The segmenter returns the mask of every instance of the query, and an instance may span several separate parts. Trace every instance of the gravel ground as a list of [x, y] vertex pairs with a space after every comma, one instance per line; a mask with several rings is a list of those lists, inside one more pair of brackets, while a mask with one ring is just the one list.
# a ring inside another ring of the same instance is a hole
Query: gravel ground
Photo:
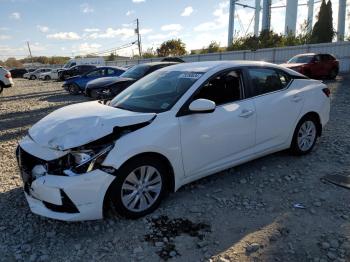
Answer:
[[[111, 216], [101, 221], [74, 223], [66, 223], [42, 218], [31, 213], [24, 198], [14, 153], [17, 142], [26, 132], [30, 126], [49, 113], [58, 108], [68, 104], [84, 101], [85, 97], [71, 96], [62, 90], [60, 83], [19, 80], [15, 80], [16, 87], [5, 90], [0, 99], [0, 261], [98, 261], [158, 261], [162, 260], [181, 261], [299, 261], [350, 261], [350, 206], [348, 190], [324, 183], [320, 180], [324, 175], [347, 171], [350, 158], [350, 122], [348, 116], [350, 109], [350, 74], [328, 83], [332, 91], [332, 103], [331, 120], [313, 153], [304, 157], [293, 157], [284, 152], [275, 154], [220, 173], [184, 187], [167, 198], [156, 212], [146, 218], [132, 221]], [[294, 208], [294, 204], [302, 204], [305, 208]]]

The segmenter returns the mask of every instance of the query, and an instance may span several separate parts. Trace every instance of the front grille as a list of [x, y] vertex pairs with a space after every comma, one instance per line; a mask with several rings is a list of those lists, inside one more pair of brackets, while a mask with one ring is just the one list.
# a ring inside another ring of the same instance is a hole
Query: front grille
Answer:
[[22, 174], [27, 174], [31, 176], [32, 171], [35, 166], [38, 165], [44, 165], [46, 168], [48, 173], [53, 175], [64, 176], [66, 175], [62, 172], [70, 168], [72, 164], [69, 155], [67, 155], [61, 158], [54, 160], [50, 161], [46, 161], [36, 157], [28, 153], [21, 148], [19, 146], [16, 153], [20, 169], [21, 169]]

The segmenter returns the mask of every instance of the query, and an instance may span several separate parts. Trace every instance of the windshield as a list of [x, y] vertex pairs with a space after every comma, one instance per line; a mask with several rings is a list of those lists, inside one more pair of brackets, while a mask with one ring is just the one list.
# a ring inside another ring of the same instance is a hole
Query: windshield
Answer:
[[314, 56], [313, 55], [310, 55], [306, 56], [296, 56], [289, 60], [288, 63], [310, 63], [312, 60]]
[[177, 71], [157, 71], [138, 81], [121, 93], [111, 101], [110, 106], [123, 109], [130, 111], [141, 112], [147, 113], [148, 112], [158, 113], [168, 111], [183, 95], [203, 74], [203, 73]]
[[131, 68], [121, 75], [121, 77], [126, 78], [139, 79], [143, 77], [150, 67], [149, 65], [138, 65]]

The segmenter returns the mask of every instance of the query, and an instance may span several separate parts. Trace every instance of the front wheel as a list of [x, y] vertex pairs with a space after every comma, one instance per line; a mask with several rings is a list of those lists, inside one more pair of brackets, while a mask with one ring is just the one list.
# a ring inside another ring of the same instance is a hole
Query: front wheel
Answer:
[[118, 213], [127, 218], [135, 219], [146, 215], [154, 211], [159, 205], [165, 193], [166, 183], [165, 177], [167, 173], [167, 168], [161, 161], [148, 157], [141, 157], [127, 162], [119, 171], [110, 189], [110, 200]]
[[318, 135], [317, 125], [318, 121], [313, 118], [314, 117], [308, 116], [302, 119], [298, 124], [294, 133], [294, 134], [290, 150], [293, 154], [298, 155], [304, 155], [310, 153], [314, 147], [317, 141]]
[[32, 75], [31, 77], [30, 75], [30, 80], [35, 80], [36, 78], [36, 76]]
[[68, 90], [69, 93], [73, 95], [78, 95], [80, 93], [80, 89], [78, 85], [74, 84], [70, 84], [72, 85], [69, 85]]
[[47, 75], [46, 77], [45, 75], [45, 80], [47, 81], [51, 80], [51, 77]]

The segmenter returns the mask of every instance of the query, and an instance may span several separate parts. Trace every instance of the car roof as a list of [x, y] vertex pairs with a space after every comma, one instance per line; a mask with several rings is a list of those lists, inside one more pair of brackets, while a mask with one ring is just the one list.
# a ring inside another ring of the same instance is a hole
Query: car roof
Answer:
[[111, 68], [114, 69], [121, 70], [125, 71], [125, 68], [120, 67], [116, 66], [100, 66], [95, 69], [107, 69]]
[[[178, 62], [148, 62], [150, 63], [137, 64], [140, 65], [151, 66], [166, 65], [175, 65], [180, 63]], [[137, 66], [136, 64], [135, 66]]]
[[219, 70], [223, 70], [236, 67], [247, 67], [251, 66], [256, 67], [265, 67], [272, 68], [284, 71], [290, 75], [297, 76], [302, 76], [301, 74], [293, 70], [274, 64], [262, 61], [247, 61], [235, 60], [233, 61], [215, 61], [203, 62], [183, 63], [175, 65], [161, 69], [163, 71], [187, 71], [199, 73], [206, 73], [212, 70], [218, 69]]
[[[218, 67], [227, 67], [258, 66], [263, 66], [276, 67], [280, 68], [280, 67], [274, 64], [261, 61], [244, 61], [237, 60], [233, 61], [217, 61], [199, 62], [185, 63], [177, 64], [169, 68], [176, 70], [183, 71], [189, 71], [202, 72], [204, 73], [209, 71]], [[166, 68], [162, 70], [171, 70], [168, 68]]]

